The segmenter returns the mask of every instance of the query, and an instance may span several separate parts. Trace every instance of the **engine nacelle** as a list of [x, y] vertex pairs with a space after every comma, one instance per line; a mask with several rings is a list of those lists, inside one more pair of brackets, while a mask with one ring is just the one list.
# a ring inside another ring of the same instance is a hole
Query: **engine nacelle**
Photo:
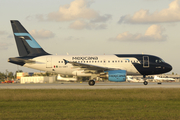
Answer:
[[103, 75], [100, 75], [101, 78], [108, 78], [109, 81], [118, 82], [122, 82], [126, 81], [126, 70], [112, 70], [104, 72], [107, 74]]

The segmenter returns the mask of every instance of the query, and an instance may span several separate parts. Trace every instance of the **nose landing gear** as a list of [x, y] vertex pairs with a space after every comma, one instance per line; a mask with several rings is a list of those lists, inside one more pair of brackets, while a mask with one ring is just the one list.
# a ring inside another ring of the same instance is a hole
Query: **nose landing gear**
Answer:
[[143, 84], [146, 85], [149, 83], [146, 81], [146, 77], [147, 76], [143, 75], [143, 80], [144, 80]]
[[149, 83], [146, 81], [144, 81], [143, 84], [146, 85]]

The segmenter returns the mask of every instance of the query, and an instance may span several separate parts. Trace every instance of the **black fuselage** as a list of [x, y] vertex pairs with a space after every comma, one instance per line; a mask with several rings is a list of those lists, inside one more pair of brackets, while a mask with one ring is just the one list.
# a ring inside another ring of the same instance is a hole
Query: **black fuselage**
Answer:
[[138, 59], [138, 62], [139, 60], [141, 64], [135, 62], [134, 64], [132, 61], [132, 63], [142, 76], [143, 75], [151, 75], [160, 74], [168, 72], [172, 70], [172, 66], [169, 64], [165, 62], [160, 58], [152, 55], [140, 54], [116, 54], [117, 57], [130, 57]]

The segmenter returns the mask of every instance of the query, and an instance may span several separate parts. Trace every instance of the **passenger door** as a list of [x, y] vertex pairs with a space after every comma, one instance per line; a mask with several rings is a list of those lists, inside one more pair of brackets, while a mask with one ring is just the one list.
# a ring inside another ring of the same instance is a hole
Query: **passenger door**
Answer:
[[149, 56], [143, 56], [143, 66], [144, 68], [148, 68], [149, 66]]

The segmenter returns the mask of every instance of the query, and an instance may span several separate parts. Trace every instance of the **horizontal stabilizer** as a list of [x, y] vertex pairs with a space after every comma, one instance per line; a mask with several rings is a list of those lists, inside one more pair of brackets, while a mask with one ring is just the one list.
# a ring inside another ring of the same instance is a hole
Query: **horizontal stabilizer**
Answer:
[[17, 64], [22, 66], [26, 63], [35, 63], [35, 61], [33, 60], [28, 59], [18, 58], [14, 57], [16, 58], [9, 58], [8, 61], [9, 62]]

